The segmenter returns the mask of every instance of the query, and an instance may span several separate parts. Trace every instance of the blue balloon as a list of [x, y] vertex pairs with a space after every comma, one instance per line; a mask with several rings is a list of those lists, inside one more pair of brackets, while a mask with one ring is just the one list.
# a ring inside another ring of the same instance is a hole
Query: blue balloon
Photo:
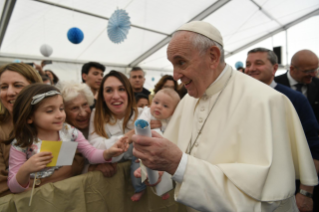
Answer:
[[83, 33], [79, 28], [74, 27], [70, 29], [69, 29], [67, 33], [68, 40], [72, 43], [74, 44], [78, 44], [82, 42], [84, 38], [84, 34]]
[[243, 69], [244, 66], [242, 62], [240, 61], [239, 61], [235, 63], [236, 70], [237, 69], [240, 67], [242, 67]]

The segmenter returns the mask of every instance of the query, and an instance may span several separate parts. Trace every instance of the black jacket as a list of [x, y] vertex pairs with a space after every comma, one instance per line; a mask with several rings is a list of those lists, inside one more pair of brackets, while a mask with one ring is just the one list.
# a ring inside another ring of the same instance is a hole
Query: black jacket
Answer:
[[[313, 110], [315, 115], [318, 122], [319, 124], [319, 79], [315, 77], [314, 76], [311, 83], [307, 85], [307, 98]], [[284, 74], [276, 77], [275, 76], [275, 81], [278, 83], [291, 87], [288, 80], [287, 73]]]

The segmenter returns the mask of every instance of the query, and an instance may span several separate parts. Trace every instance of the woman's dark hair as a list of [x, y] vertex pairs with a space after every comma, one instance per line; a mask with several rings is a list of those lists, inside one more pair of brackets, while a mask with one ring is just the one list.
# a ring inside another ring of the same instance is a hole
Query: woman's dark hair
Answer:
[[41, 77], [43, 82], [48, 81], [49, 79], [51, 86], [52, 84], [52, 82], [50, 78], [46, 75], [42, 75]]
[[59, 91], [58, 89], [51, 85], [36, 83], [27, 86], [20, 92], [14, 104], [12, 113], [14, 126], [13, 131], [13, 135], [17, 141], [17, 145], [21, 147], [27, 147], [32, 145], [33, 141], [37, 141], [37, 132], [36, 127], [32, 124], [28, 124], [28, 119], [30, 119], [34, 113], [41, 103], [40, 101], [38, 104], [32, 105], [31, 104], [33, 96], [40, 94], [46, 93], [46, 92], [54, 90]]
[[155, 86], [154, 93], [156, 93], [163, 88], [164, 84], [169, 80], [173, 81], [174, 83], [174, 89], [177, 93], [178, 91], [178, 86], [177, 81], [174, 80], [173, 76], [169, 75], [164, 75]]
[[58, 83], [59, 79], [54, 73], [52, 70], [45, 70], [45, 74], [46, 72], [50, 72], [53, 76], [53, 81], [54, 85]]
[[[95, 132], [99, 135], [103, 137], [108, 138], [108, 137], [105, 131], [104, 126], [105, 123], [110, 123], [111, 121], [112, 115], [114, 115], [111, 111], [107, 106], [104, 100], [103, 91], [104, 93], [104, 84], [108, 77], [114, 77], [118, 79], [123, 85], [127, 93], [128, 99], [128, 103], [125, 114], [123, 124], [123, 131], [125, 130], [127, 125], [133, 114], [134, 112], [135, 114], [134, 120], [137, 119], [138, 114], [138, 110], [137, 108], [133, 90], [130, 83], [128, 79], [125, 75], [120, 72], [112, 70], [106, 75], [104, 77], [102, 81], [98, 92], [98, 96], [95, 109], [94, 122], [94, 124]], [[116, 117], [112, 117], [115, 118], [116, 121]]]

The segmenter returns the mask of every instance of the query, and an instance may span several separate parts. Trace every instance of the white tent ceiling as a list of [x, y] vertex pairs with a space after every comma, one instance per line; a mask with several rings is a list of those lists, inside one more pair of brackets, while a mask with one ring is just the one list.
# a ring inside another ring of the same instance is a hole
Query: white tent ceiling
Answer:
[[[97, 61], [110, 66], [123, 68], [138, 65], [153, 70], [173, 70], [166, 57], [166, 49], [172, 33], [181, 25], [192, 20], [202, 20], [211, 23], [220, 30], [224, 39], [224, 46], [227, 56], [233, 55], [245, 48], [289, 28], [302, 21], [319, 14], [319, 0], [222, 0], [218, 1], [213, 0], [111, 0], [8, 0], [0, 0], [0, 9], [2, 16], [0, 24], [0, 40], [0, 57], [35, 59], [45, 59], [39, 51], [41, 44], [47, 44], [54, 48], [51, 60], [82, 63], [88, 61]], [[115, 44], [110, 41], [107, 35], [106, 30], [108, 19], [117, 8], [126, 10], [130, 16], [132, 25], [126, 40], [120, 44]], [[68, 41], [66, 34], [71, 27], [79, 27], [84, 33], [84, 41], [76, 46]], [[14, 7], [12, 13], [8, 9], [10, 5]], [[6, 28], [5, 18], [10, 20]], [[3, 8], [10, 12], [2, 12]]]

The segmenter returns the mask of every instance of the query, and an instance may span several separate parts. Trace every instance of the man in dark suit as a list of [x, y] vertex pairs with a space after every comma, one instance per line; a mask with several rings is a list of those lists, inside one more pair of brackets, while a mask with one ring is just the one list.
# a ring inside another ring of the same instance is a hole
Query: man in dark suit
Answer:
[[292, 88], [293, 89], [303, 93], [309, 101], [312, 107], [316, 117], [316, 118], [319, 123], [319, 79], [315, 77], [318, 72], [319, 61], [317, 56], [311, 51], [307, 50], [301, 50], [294, 55], [291, 60], [290, 71], [282, 75], [275, 77], [276, 82]]
[[[246, 66], [245, 73], [266, 84], [269, 85], [276, 90], [286, 95], [290, 100], [294, 106], [298, 115], [304, 130], [311, 153], [315, 164], [318, 165], [319, 163], [319, 142], [318, 131], [319, 127], [316, 119], [312, 109], [308, 101], [305, 96], [300, 93], [280, 84], [277, 84], [274, 80], [274, 75], [277, 70], [278, 66], [277, 61], [277, 57], [273, 51], [263, 48], [257, 48], [248, 52], [248, 55], [246, 61]], [[316, 193], [314, 193], [314, 187], [303, 185], [301, 184], [299, 187], [300, 182], [296, 182], [298, 187], [297, 190], [296, 199], [297, 205], [300, 211], [315, 211], [319, 210], [318, 205], [319, 202], [318, 199], [312, 199], [311, 197], [317, 198], [317, 194], [318, 186], [316, 186]], [[319, 168], [316, 166], [317, 174]]]

